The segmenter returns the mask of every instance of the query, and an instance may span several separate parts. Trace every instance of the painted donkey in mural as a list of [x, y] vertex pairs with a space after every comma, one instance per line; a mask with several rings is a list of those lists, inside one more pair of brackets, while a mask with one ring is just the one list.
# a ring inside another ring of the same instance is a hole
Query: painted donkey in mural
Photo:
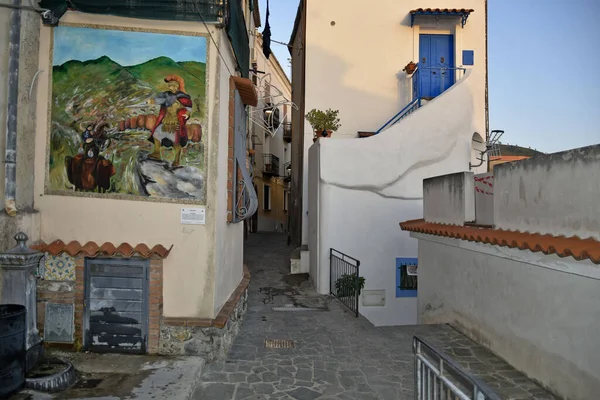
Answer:
[[188, 141], [188, 136], [186, 124], [192, 109], [192, 98], [185, 92], [184, 79], [177, 75], [169, 75], [163, 79], [167, 84], [169, 90], [159, 94], [149, 101], [152, 104], [160, 105], [160, 110], [154, 126], [148, 140], [154, 143], [154, 151], [147, 156], [153, 159], [162, 160], [161, 150], [161, 146], [174, 148], [176, 153], [172, 166], [176, 167], [180, 165], [181, 151]]
[[79, 150], [79, 154], [74, 157], [66, 156], [65, 161], [67, 172], [69, 182], [75, 186], [76, 190], [81, 191], [97, 191], [103, 193], [109, 190], [111, 185], [111, 177], [117, 172], [111, 161], [106, 159], [100, 155], [100, 148], [106, 148], [108, 139], [105, 138], [104, 129], [107, 125], [106, 123], [99, 123], [94, 130], [92, 125], [88, 125], [82, 135], [82, 144]]

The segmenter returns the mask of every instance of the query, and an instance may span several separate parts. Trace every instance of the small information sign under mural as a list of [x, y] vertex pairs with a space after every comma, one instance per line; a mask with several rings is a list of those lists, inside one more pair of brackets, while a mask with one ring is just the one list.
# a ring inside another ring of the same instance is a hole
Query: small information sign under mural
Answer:
[[181, 209], [181, 224], [205, 225], [205, 208], [191, 208], [187, 207]]
[[74, 308], [73, 304], [46, 303], [44, 331], [44, 340], [48, 342], [73, 343], [74, 321]]

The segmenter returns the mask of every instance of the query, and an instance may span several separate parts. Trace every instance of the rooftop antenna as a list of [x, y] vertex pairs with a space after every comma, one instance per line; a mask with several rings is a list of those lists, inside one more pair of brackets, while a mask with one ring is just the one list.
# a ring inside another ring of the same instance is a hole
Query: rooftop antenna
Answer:
[[504, 130], [492, 130], [488, 139], [485, 143], [485, 150], [479, 150], [480, 155], [476, 158], [481, 162], [475, 165], [469, 162], [469, 169], [476, 168], [482, 165], [485, 161], [485, 156], [487, 153], [488, 159], [496, 159], [501, 156], [500, 145], [499, 141], [503, 134], [504, 134]]

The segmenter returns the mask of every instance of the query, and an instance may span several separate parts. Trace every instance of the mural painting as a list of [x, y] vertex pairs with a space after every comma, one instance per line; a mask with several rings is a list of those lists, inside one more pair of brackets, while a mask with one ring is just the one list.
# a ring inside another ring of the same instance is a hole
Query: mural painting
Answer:
[[206, 37], [105, 29], [99, 27], [61, 26], [54, 29], [50, 135], [48, 165], [47, 192], [51, 194], [81, 195], [124, 198], [133, 197], [152, 199], [203, 202], [206, 176], [203, 130], [206, 118]]

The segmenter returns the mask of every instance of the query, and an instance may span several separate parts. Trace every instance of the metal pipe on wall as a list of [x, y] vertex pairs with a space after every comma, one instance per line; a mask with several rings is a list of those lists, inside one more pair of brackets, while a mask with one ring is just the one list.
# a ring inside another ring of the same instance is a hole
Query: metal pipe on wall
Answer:
[[[7, 113], [6, 132], [5, 155], [5, 187], [4, 200], [6, 213], [10, 216], [16, 216], [17, 212], [16, 205], [16, 154], [17, 132], [18, 94], [19, 68], [20, 44], [21, 18], [21, 11], [18, 7], [11, 10], [10, 22], [9, 45], [8, 79], [7, 92]], [[20, 0], [12, 0], [12, 6], [21, 6]]]

